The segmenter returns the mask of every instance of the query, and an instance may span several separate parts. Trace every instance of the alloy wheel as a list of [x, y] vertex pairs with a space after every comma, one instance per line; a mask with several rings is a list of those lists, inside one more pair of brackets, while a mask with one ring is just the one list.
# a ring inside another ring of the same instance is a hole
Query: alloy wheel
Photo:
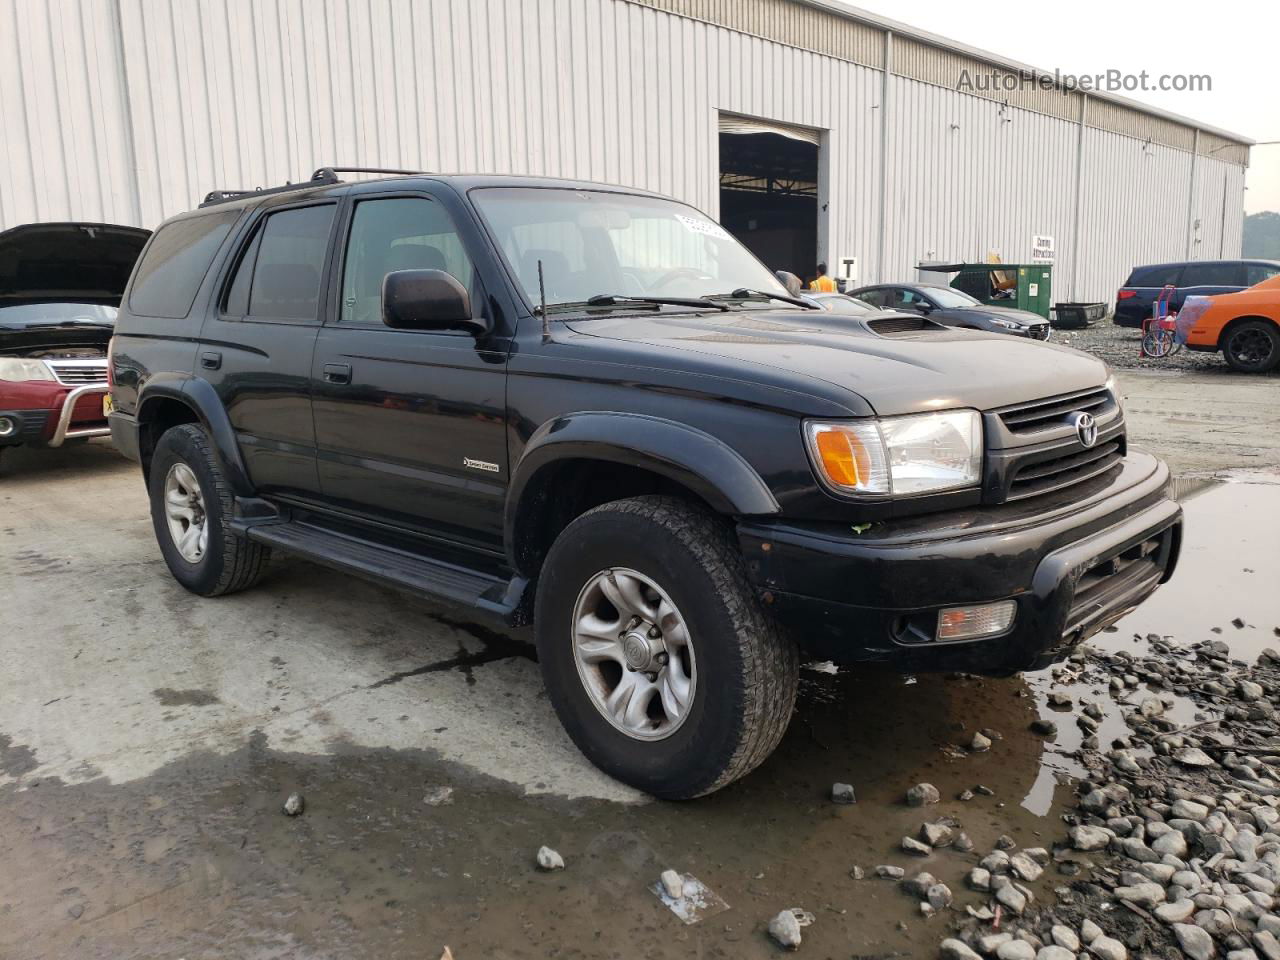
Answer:
[[164, 502], [167, 525], [172, 541], [185, 561], [196, 564], [204, 557], [208, 544], [208, 526], [203, 493], [195, 474], [186, 463], [178, 462], [172, 465], [166, 477], [164, 488]]

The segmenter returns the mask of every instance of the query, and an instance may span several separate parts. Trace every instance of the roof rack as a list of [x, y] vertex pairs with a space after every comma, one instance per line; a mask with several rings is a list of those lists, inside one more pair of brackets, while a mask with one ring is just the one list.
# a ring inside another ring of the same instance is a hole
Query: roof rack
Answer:
[[280, 186], [249, 189], [235, 189], [215, 190], [206, 194], [199, 206], [204, 207], [247, 197], [273, 194], [342, 182], [337, 173], [371, 173], [393, 175], [412, 175], [425, 173], [425, 171], [368, 167], [327, 166], [316, 169], [309, 181], [290, 182]]

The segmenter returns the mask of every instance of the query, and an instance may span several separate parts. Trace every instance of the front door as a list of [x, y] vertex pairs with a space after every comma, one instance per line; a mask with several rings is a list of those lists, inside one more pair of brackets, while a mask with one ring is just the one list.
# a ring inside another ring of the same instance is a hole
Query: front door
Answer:
[[490, 310], [468, 242], [440, 198], [426, 193], [383, 195], [374, 193], [354, 200], [343, 250], [337, 308], [319, 334], [313, 364], [313, 391], [321, 489], [331, 506], [461, 544], [493, 550], [501, 549], [503, 507], [508, 473], [505, 419], [506, 338], [478, 338], [470, 332], [396, 330], [383, 324], [380, 290], [386, 273], [412, 269], [444, 269], [470, 290], [475, 310]]

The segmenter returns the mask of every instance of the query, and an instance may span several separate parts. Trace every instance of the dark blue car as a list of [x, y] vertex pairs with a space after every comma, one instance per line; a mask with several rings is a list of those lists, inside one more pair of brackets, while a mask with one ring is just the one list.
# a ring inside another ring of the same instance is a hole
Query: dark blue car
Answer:
[[1212, 260], [1180, 262], [1134, 267], [1123, 287], [1118, 291], [1114, 314], [1114, 323], [1119, 326], [1140, 327], [1145, 319], [1151, 316], [1154, 302], [1164, 285], [1173, 285], [1176, 289], [1171, 302], [1171, 309], [1176, 312], [1181, 306], [1186, 296], [1209, 296], [1240, 291], [1280, 273], [1280, 262], [1260, 259]]

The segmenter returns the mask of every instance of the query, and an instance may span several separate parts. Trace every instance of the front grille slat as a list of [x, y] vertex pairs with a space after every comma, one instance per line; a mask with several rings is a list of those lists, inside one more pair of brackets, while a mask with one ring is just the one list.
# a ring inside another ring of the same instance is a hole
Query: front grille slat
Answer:
[[66, 385], [77, 386], [92, 384], [106, 383], [108, 379], [106, 360], [101, 361], [76, 361], [72, 362], [64, 361], [49, 361], [48, 365], [59, 383]]
[[1122, 440], [1117, 439], [1091, 449], [1079, 451], [1049, 460], [1032, 463], [1022, 467], [1015, 472], [1008, 488], [1007, 501], [1014, 501], [1051, 492], [1086, 481], [1102, 474], [1114, 467], [1123, 459], [1124, 449]]
[[1060, 424], [1065, 416], [1073, 412], [1097, 410], [1111, 402], [1110, 394], [1104, 387], [1074, 395], [1053, 397], [1000, 411], [998, 415], [1008, 430], [1016, 434], [1022, 434], [1046, 427]]

